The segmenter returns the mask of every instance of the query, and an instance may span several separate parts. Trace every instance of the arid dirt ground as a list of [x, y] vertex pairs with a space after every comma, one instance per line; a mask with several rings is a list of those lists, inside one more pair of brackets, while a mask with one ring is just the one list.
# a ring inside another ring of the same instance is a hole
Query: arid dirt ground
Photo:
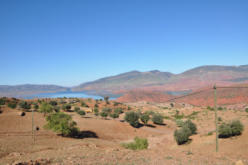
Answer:
[[[35, 133], [35, 143], [31, 135], [32, 112], [28, 112], [22, 118], [18, 113], [19, 111], [4, 107], [3, 111], [0, 115], [0, 164], [15, 164], [19, 162], [28, 162], [37, 160], [44, 161], [44, 164], [110, 164], [149, 164], [160, 165], [160, 164], [205, 165], [215, 164], [222, 165], [231, 165], [240, 160], [245, 164], [248, 164], [248, 113], [243, 110], [229, 110], [217, 111], [223, 122], [224, 121], [235, 119], [240, 119], [245, 126], [245, 130], [241, 136], [225, 139], [219, 139], [219, 152], [215, 153], [215, 133], [210, 133], [215, 130], [214, 121], [214, 112], [203, 107], [181, 106], [170, 108], [168, 104], [155, 104], [143, 102], [129, 104], [133, 109], [142, 111], [153, 110], [161, 113], [167, 117], [164, 121], [165, 125], [156, 125], [151, 123], [150, 127], [144, 126], [140, 128], [133, 128], [127, 123], [123, 121], [123, 114], [117, 119], [108, 119], [106, 120], [89, 113], [83, 118], [74, 112], [69, 112], [77, 123], [79, 128], [85, 133], [85, 138], [79, 139], [68, 138], [59, 136], [51, 131], [44, 130], [42, 126], [46, 123], [44, 115], [34, 111], [34, 122], [36, 126], [39, 126], [40, 130]], [[177, 127], [173, 118], [176, 110], [191, 118], [193, 122], [197, 124], [198, 130], [198, 134], [191, 136], [192, 141], [188, 144], [178, 146], [174, 140], [173, 133]], [[148, 139], [149, 145], [148, 150], [135, 151], [126, 149], [121, 146], [121, 143], [132, 141], [136, 136]]]

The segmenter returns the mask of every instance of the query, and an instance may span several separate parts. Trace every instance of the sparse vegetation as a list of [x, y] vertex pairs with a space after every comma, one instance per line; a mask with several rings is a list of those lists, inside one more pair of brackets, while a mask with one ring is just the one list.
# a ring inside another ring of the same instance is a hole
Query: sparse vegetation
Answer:
[[115, 110], [114, 108], [114, 113], [120, 114], [124, 112], [123, 111], [122, 108], [116, 108]]
[[235, 121], [232, 121], [228, 123], [222, 123], [219, 127], [219, 137], [222, 138], [227, 138], [233, 136], [241, 135], [244, 129], [244, 127], [242, 123], [238, 120], [233, 120]]
[[126, 112], [125, 117], [125, 121], [127, 121], [130, 125], [134, 127], [138, 127], [139, 125], [139, 114], [136, 112], [132, 111], [130, 112]]
[[113, 113], [109, 115], [111, 116], [109, 117], [114, 118], [119, 118], [119, 114], [117, 113]]
[[40, 107], [40, 112], [44, 114], [45, 117], [47, 114], [52, 112], [53, 110], [53, 106], [52, 105], [45, 102], [43, 102]]
[[145, 124], [143, 125], [147, 125], [147, 124], [150, 119], [150, 118], [149, 114], [145, 113], [141, 115], [140, 117], [141, 121]]
[[62, 107], [62, 109], [66, 111], [70, 111], [71, 109], [71, 105], [69, 104], [64, 104]]
[[87, 113], [83, 110], [81, 110], [77, 111], [78, 114], [82, 116], [85, 116], [86, 114]]
[[94, 108], [94, 112], [95, 116], [98, 116], [99, 115], [99, 111], [98, 108]]
[[9, 108], [15, 109], [17, 107], [17, 103], [15, 102], [9, 102], [8, 105]]
[[187, 126], [186, 128], [185, 126], [177, 130], [175, 130], [174, 135], [174, 137], [178, 145], [181, 145], [185, 143], [189, 140], [189, 136], [191, 135], [191, 131]]
[[101, 116], [106, 119], [108, 115], [108, 113], [103, 111], [100, 113]]
[[80, 130], [76, 127], [77, 123], [73, 121], [71, 116], [61, 112], [57, 113], [54, 113], [46, 117], [47, 122], [48, 122], [44, 127], [44, 128], [52, 130], [55, 132], [59, 133], [63, 136], [71, 136]]
[[162, 125], [163, 123], [163, 116], [161, 114], [157, 113], [152, 116], [152, 120], [154, 124]]
[[31, 104], [25, 101], [21, 101], [19, 104], [20, 108], [25, 109], [23, 110], [27, 110], [31, 109]]
[[149, 144], [148, 145], [148, 140], [144, 138], [135, 137], [134, 142], [128, 143], [121, 144], [123, 145], [122, 146], [128, 149], [136, 150], [140, 150], [147, 149]]
[[3, 97], [1, 98], [0, 99], [0, 105], [5, 105], [6, 101], [6, 99], [7, 98]]
[[74, 111], [76, 112], [80, 111], [80, 108], [78, 107], [74, 107]]
[[248, 114], [248, 108], [247, 108], [245, 110]]

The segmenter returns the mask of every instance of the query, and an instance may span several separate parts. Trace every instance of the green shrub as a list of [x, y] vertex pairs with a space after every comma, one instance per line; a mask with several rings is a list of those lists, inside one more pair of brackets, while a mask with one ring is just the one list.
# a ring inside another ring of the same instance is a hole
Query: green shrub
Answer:
[[114, 113], [120, 114], [123, 113], [123, 109], [121, 108], [116, 108], [115, 110], [114, 108]]
[[9, 102], [8, 105], [9, 108], [15, 109], [17, 105], [17, 103], [15, 102]]
[[244, 129], [244, 127], [242, 123], [238, 120], [235, 120], [231, 122], [230, 125], [230, 126], [232, 130], [232, 136], [234, 136], [241, 135]]
[[49, 102], [50, 105], [55, 106], [57, 105], [57, 102], [53, 100]]
[[135, 137], [134, 142], [128, 143], [121, 144], [123, 145], [122, 146], [128, 149], [136, 150], [140, 150], [147, 149], [149, 144], [148, 145], [148, 140], [144, 138]]
[[143, 125], [147, 125], [147, 124], [150, 119], [150, 118], [149, 114], [145, 113], [141, 115], [140, 117], [141, 121], [145, 124]]
[[82, 108], [83, 107], [87, 107], [88, 108], [89, 107], [83, 100], [81, 103]]
[[62, 107], [62, 109], [66, 111], [70, 111], [71, 109], [71, 105], [69, 104], [64, 104]]
[[48, 122], [44, 127], [44, 128], [52, 130], [55, 132], [59, 133], [63, 136], [71, 136], [80, 130], [76, 127], [77, 123], [73, 121], [71, 116], [64, 113], [58, 112], [60, 113], [56, 113], [50, 114], [50, 115], [46, 117], [47, 122]]
[[5, 105], [7, 98], [3, 97], [1, 98], [0, 99], [0, 105]]
[[86, 112], [83, 110], [79, 110], [77, 113], [82, 116], [86, 115]]
[[94, 112], [95, 116], [98, 116], [99, 115], [99, 111], [98, 108], [94, 108]]
[[150, 117], [150, 115], [154, 115], [155, 113], [156, 112], [149, 110], [151, 111], [146, 111], [145, 113], [149, 115]]
[[76, 112], [80, 111], [80, 108], [78, 107], [74, 107], [74, 111]]
[[233, 136], [241, 135], [244, 129], [244, 127], [242, 123], [238, 120], [233, 120], [235, 121], [232, 121], [228, 123], [222, 123], [219, 127], [219, 137], [222, 138], [227, 138]]
[[222, 107], [218, 107], [219, 112], [220, 111], [224, 109]]
[[19, 104], [20, 108], [27, 110], [31, 109], [31, 104], [29, 104], [29, 103], [25, 101], [21, 101]]
[[106, 119], [108, 115], [109, 114], [103, 111], [99, 114]]
[[60, 112], [60, 106], [54, 106], [53, 108], [55, 112]]
[[117, 113], [113, 113], [109, 115], [111, 116], [109, 117], [114, 118], [119, 118], [119, 114]]
[[126, 120], [130, 125], [134, 127], [138, 127], [139, 125], [139, 114], [136, 112], [130, 111], [132, 112], [126, 112], [125, 116], [124, 120], [125, 118], [125, 122]]
[[112, 110], [111, 108], [104, 108], [103, 107], [102, 112], [104, 112], [108, 114], [109, 114], [113, 111]]
[[53, 110], [53, 106], [45, 102], [43, 102], [40, 107], [40, 112], [44, 114], [45, 117], [49, 112], [50, 114]]
[[227, 138], [232, 136], [232, 130], [230, 126], [230, 124], [223, 123], [223, 125], [222, 123], [219, 127], [219, 131], [218, 129], [219, 133], [219, 138]]
[[184, 126], [189, 128], [191, 131], [191, 135], [194, 134], [196, 134], [197, 129], [196, 124], [195, 124], [190, 120], [186, 120], [188, 121], [184, 122]]
[[159, 125], [163, 124], [163, 116], [157, 113], [158, 114], [154, 114], [152, 117], [152, 120], [154, 124], [159, 124]]
[[189, 139], [190, 134], [191, 136], [191, 131], [187, 126], [186, 128], [185, 126], [177, 130], [175, 130], [174, 135], [174, 137], [178, 145], [180, 145], [186, 143]]
[[95, 104], [94, 107], [97, 108], [99, 107], [98, 104]]
[[248, 108], [247, 108], [245, 110], [248, 114]]
[[175, 120], [177, 126], [179, 127], [183, 127], [184, 125], [184, 121], [180, 119], [176, 119], [178, 120]]

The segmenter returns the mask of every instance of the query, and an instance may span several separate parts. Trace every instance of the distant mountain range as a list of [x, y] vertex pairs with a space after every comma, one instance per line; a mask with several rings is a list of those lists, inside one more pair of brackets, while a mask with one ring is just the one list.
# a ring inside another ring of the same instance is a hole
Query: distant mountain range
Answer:
[[70, 91], [70, 88], [63, 87], [55, 85], [38, 85], [27, 84], [23, 85], [18, 85], [14, 86], [4, 85], [0, 85], [0, 96], [13, 97], [21, 97], [28, 96], [36, 94], [44, 93], [48, 93], [61, 92]]
[[182, 93], [193, 91], [203, 87], [212, 86], [215, 84], [220, 85], [231, 85], [235, 84], [248, 83], [248, 65], [236, 66], [218, 66], [214, 65], [212, 66], [203, 66], [192, 69], [179, 74], [175, 74], [167, 72], [163, 72], [156, 70], [145, 72], [133, 71], [121, 74], [114, 76], [104, 78], [94, 81], [81, 84], [75, 87], [70, 88], [53, 85], [20, 85], [14, 86], [0, 85], [0, 96], [17, 97], [27, 95], [31, 95], [41, 93], [49, 93], [69, 91], [80, 92], [97, 95], [107, 95], [111, 96], [116, 95], [122, 95], [128, 92], [135, 90], [142, 90], [147, 92], [168, 93]]
[[104, 78], [95, 81], [82, 84], [76, 87], [72, 88], [73, 91], [82, 91], [87, 92], [93, 94], [101, 95], [122, 94], [134, 89], [139, 89], [149, 91], [154, 91], [158, 92], [171, 93], [196, 90], [197, 89], [208, 86], [212, 86], [215, 84], [226, 85], [230, 85], [235, 84], [244, 83], [248, 82], [248, 65], [236, 66], [217, 66], [203, 66], [192, 69], [184, 72], [180, 74], [174, 74], [167, 72], [161, 72], [157, 70], [146, 72], [133, 71], [118, 75]]

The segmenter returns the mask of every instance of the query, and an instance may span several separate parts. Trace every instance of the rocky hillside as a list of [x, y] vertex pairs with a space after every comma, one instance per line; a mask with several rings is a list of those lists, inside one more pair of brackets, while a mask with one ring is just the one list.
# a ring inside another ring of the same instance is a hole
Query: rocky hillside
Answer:
[[89, 93], [102, 95], [107, 94], [114, 94], [118, 93], [123, 94], [130, 90], [135, 89], [140, 89], [160, 92], [175, 91], [195, 90], [207, 86], [213, 86], [213, 84], [228, 85], [243, 83], [248, 82], [248, 65], [244, 65], [242, 66], [204, 66], [195, 68], [184, 72], [180, 74], [172, 74], [172, 73], [156, 71], [142, 72], [135, 71], [122, 74], [97, 80], [92, 82], [85, 83], [73, 88], [72, 91], [84, 91]]

